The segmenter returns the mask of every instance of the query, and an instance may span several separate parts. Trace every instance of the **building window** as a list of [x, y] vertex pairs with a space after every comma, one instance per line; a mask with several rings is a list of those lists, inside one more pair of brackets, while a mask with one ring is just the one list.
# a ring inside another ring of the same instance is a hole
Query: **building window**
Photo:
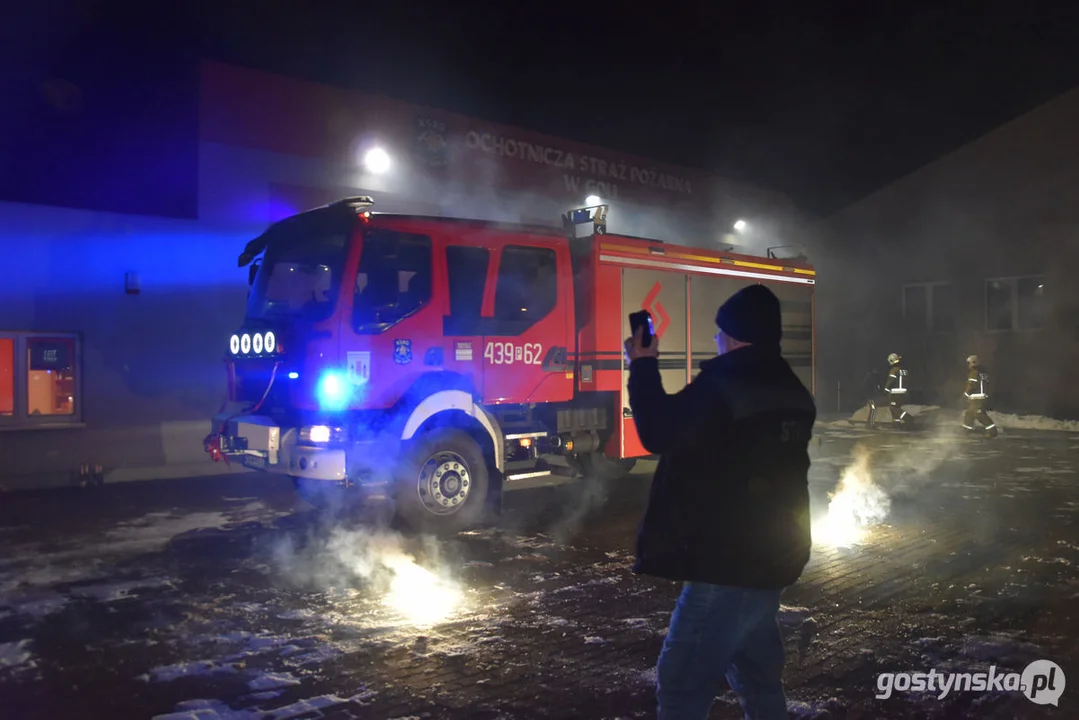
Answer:
[[36, 427], [54, 425], [67, 426], [81, 422], [79, 340], [76, 335], [60, 333], [0, 333], [0, 427]]
[[909, 328], [934, 333], [949, 333], [955, 331], [955, 320], [956, 306], [954, 285], [943, 282], [908, 284], [903, 287], [903, 317]]
[[1045, 326], [1047, 302], [1046, 303], [1044, 278], [1040, 276], [990, 279], [986, 281], [986, 331], [1038, 330]]

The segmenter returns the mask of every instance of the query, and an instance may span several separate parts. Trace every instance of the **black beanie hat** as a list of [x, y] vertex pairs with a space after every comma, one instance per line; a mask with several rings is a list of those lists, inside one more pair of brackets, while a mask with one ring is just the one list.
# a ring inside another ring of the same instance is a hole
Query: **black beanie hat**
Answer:
[[778, 345], [782, 337], [782, 320], [779, 300], [771, 290], [761, 284], [754, 284], [741, 289], [729, 298], [718, 310], [716, 320], [717, 327], [730, 337], [743, 342], [762, 345]]

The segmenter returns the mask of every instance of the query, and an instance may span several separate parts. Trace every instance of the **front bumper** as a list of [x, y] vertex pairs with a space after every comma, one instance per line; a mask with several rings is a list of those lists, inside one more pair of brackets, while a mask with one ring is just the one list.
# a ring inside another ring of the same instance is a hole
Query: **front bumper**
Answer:
[[271, 417], [254, 415], [220, 415], [215, 417], [207, 441], [207, 451], [217, 460], [217, 455], [238, 461], [246, 467], [309, 480], [324, 481], [344, 485], [353, 484], [376, 485], [380, 483], [376, 473], [375, 450], [380, 446], [375, 440], [332, 444], [301, 443], [299, 428], [280, 427]]

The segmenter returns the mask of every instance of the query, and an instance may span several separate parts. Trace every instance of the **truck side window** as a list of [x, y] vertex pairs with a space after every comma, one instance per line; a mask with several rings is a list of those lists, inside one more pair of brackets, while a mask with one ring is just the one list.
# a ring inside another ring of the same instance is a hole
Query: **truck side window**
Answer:
[[483, 248], [450, 245], [446, 247], [447, 270], [449, 289], [449, 315], [455, 323], [476, 323], [481, 314], [483, 297], [490, 258], [490, 251]]
[[549, 314], [557, 304], [557, 279], [555, 251], [547, 248], [520, 246], [506, 246], [502, 252], [496, 290], [494, 313], [496, 321], [503, 322], [509, 321], [516, 325], [531, 326]]
[[365, 233], [356, 281], [353, 308], [353, 325], [357, 332], [377, 334], [383, 332], [414, 313], [431, 300], [432, 291], [432, 258], [431, 239], [425, 236], [406, 234], [390, 230], [372, 229]]

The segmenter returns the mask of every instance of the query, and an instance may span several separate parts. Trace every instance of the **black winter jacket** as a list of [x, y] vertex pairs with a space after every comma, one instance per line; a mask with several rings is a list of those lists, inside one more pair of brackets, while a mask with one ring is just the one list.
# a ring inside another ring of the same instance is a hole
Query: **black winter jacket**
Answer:
[[640, 439], [646, 449], [661, 456], [652, 484], [648, 506], [638, 532], [634, 572], [679, 581], [694, 581], [753, 588], [780, 589], [796, 582], [810, 558], [811, 538], [807, 477], [810, 464], [808, 447], [816, 417], [815, 401], [776, 348], [746, 346], [704, 362], [698, 377], [674, 396], [664, 392], [656, 358], [640, 358], [631, 362], [628, 386], [630, 405]]

